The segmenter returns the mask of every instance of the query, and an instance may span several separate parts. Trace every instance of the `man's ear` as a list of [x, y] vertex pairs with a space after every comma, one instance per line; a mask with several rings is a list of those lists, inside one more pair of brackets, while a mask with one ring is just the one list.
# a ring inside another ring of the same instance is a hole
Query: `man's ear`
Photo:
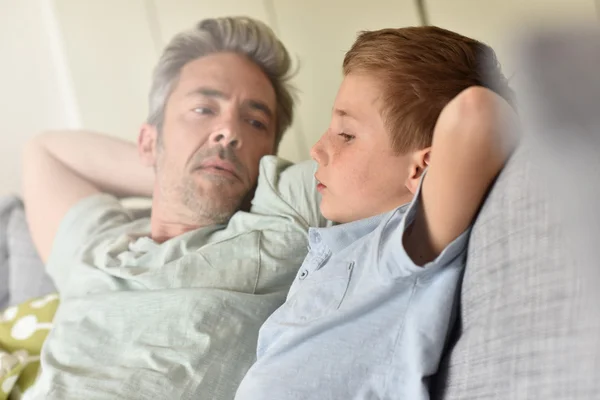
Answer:
[[431, 151], [431, 147], [428, 147], [411, 153], [409, 163], [409, 171], [405, 185], [408, 189], [414, 196], [419, 186], [422, 175], [425, 170], [429, 164], [430, 157]]
[[157, 156], [158, 136], [158, 132], [155, 126], [145, 123], [141, 127], [137, 142], [138, 146], [138, 152], [141, 160], [144, 165], [148, 167], [154, 167], [156, 163]]

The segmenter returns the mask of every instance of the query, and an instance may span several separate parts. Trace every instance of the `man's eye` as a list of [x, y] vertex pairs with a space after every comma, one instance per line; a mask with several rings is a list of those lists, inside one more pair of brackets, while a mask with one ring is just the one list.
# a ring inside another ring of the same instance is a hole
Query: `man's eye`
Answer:
[[212, 109], [205, 107], [198, 107], [193, 109], [194, 112], [201, 115], [207, 115], [214, 114], [214, 112]]
[[262, 130], [266, 130], [267, 128], [265, 124], [257, 120], [255, 120], [251, 119], [247, 121], [255, 128]]
[[355, 136], [344, 133], [339, 133], [338, 135], [346, 142], [348, 142], [355, 138]]

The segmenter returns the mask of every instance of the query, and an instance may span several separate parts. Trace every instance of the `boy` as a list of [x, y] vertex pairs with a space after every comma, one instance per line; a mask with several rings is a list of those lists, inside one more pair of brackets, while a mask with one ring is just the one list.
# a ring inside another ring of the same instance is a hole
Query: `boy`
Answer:
[[469, 228], [491, 184], [515, 146], [516, 138], [512, 123], [515, 118], [508, 102], [512, 96], [492, 50], [479, 42], [439, 28], [419, 27], [362, 33], [344, 59], [344, 79], [336, 98], [330, 127], [310, 152], [319, 165], [315, 176], [322, 196], [321, 211], [326, 218], [339, 224], [330, 228], [316, 228], [309, 231], [310, 249], [284, 304], [266, 321], [260, 331], [257, 361], [240, 384], [236, 399], [428, 399], [427, 378], [435, 373], [452, 323], [455, 299], [464, 265]]

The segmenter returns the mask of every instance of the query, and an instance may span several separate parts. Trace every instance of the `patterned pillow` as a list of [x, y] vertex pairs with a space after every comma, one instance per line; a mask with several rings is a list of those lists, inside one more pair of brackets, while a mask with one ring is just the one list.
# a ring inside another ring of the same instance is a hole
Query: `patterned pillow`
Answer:
[[0, 400], [6, 400], [11, 395], [17, 397], [33, 385], [40, 371], [39, 355], [45, 339], [52, 326], [52, 321], [59, 303], [58, 294], [51, 294], [46, 296], [32, 299], [17, 306], [11, 307], [0, 314]]

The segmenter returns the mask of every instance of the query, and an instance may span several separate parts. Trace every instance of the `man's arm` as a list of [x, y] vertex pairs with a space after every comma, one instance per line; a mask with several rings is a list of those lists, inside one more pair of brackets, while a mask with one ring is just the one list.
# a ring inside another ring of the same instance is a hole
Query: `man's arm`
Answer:
[[80, 200], [97, 193], [106, 192], [119, 197], [136, 196], [151, 197], [154, 183], [154, 174], [152, 168], [143, 166], [139, 159], [136, 144], [103, 135], [87, 132], [55, 132], [41, 135], [31, 140], [26, 146], [23, 156], [23, 193], [27, 218], [33, 241], [44, 263], [49, 256], [58, 227], [68, 210]]
[[403, 239], [407, 253], [417, 265], [422, 265], [435, 259], [442, 251], [448, 245], [469, 227], [482, 203], [488, 189], [512, 152], [518, 141], [517, 115], [501, 97], [489, 90], [481, 87], [472, 87], [462, 92], [445, 107], [440, 116], [435, 127], [428, 171], [422, 184], [421, 200], [412, 226], [407, 229]]

